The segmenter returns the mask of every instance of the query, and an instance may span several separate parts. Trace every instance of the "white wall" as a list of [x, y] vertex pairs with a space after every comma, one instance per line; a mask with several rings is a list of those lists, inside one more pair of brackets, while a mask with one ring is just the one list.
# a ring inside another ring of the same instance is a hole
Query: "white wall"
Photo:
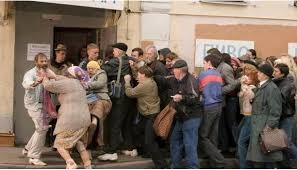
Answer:
[[[14, 95], [13, 91], [14, 83], [14, 54], [15, 32], [15, 16], [13, 13], [10, 18], [2, 23], [0, 21], [0, 62], [1, 60], [0, 75], [1, 80], [0, 83], [0, 133], [7, 133], [13, 131], [13, 95]], [[4, 10], [4, 6], [5, 0], [0, 3], [0, 17]]]

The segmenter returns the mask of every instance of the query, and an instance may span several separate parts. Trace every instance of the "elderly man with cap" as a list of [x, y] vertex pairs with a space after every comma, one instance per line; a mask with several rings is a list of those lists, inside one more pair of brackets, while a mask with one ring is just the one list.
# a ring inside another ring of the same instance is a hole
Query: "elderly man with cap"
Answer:
[[113, 53], [114, 57], [109, 61], [103, 65], [103, 69], [106, 71], [109, 82], [117, 80], [117, 76], [119, 73], [119, 82], [122, 84], [119, 98], [113, 97], [111, 96], [112, 103], [113, 105], [111, 111], [108, 116], [109, 122], [108, 121], [109, 137], [109, 147], [105, 151], [106, 153], [98, 157], [99, 160], [106, 161], [110, 160], [114, 161], [118, 159], [117, 150], [121, 144], [121, 135], [123, 138], [124, 142], [123, 146], [125, 150], [131, 151], [133, 150], [131, 129], [132, 127], [132, 119], [129, 113], [132, 107], [136, 107], [133, 104], [133, 100], [129, 98], [125, 95], [124, 80], [124, 76], [128, 74], [132, 76], [132, 72], [130, 67], [129, 58], [126, 54], [128, 48], [125, 43], [117, 43], [112, 46], [113, 48]]
[[[196, 169], [199, 168], [198, 153], [197, 154], [198, 136], [198, 130], [200, 126], [202, 114], [202, 109], [200, 99], [200, 94], [197, 80], [188, 71], [188, 66], [185, 60], [179, 60], [174, 63], [172, 67], [173, 69], [174, 77], [164, 78], [157, 76], [157, 79], [165, 85], [172, 89], [171, 94], [172, 101], [174, 102], [175, 108], [177, 112], [175, 116], [175, 122], [170, 138], [170, 150], [171, 156], [172, 168], [192, 168]], [[185, 167], [182, 167], [182, 161], [183, 157], [185, 160]]]
[[258, 87], [255, 92], [255, 96], [252, 103], [251, 128], [251, 132], [249, 146], [247, 156], [247, 160], [252, 161], [254, 168], [260, 169], [265, 168], [270, 168], [268, 169], [274, 168], [275, 163], [283, 160], [283, 156], [282, 151], [277, 151], [267, 154], [264, 153], [261, 149], [259, 138], [261, 131], [267, 126], [271, 128], [275, 128], [278, 127], [282, 110], [282, 97], [279, 88], [275, 85], [271, 79], [273, 74], [273, 68], [267, 63], [259, 65], [258, 69], [258, 73], [257, 75], [260, 82]]

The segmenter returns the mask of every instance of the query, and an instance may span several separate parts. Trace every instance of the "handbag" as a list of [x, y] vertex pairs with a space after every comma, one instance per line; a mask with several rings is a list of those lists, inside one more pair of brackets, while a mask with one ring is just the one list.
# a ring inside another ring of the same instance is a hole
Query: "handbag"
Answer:
[[176, 115], [176, 111], [173, 107], [173, 102], [171, 101], [157, 116], [154, 122], [153, 127], [156, 135], [162, 138], [163, 139], [167, 139], [168, 136], [171, 129], [172, 124], [174, 119], [175, 113]]
[[99, 100], [98, 96], [94, 93], [89, 93], [91, 94], [86, 95], [87, 99], [87, 103], [90, 104], [94, 103], [98, 100]]
[[262, 150], [265, 154], [277, 151], [279, 151], [287, 149], [289, 145], [287, 136], [284, 130], [282, 129], [276, 128], [272, 129], [267, 126], [262, 130], [262, 131], [260, 134], [260, 145]]
[[119, 98], [121, 97], [122, 87], [122, 83], [121, 85], [120, 80], [122, 65], [122, 57], [119, 57], [119, 66], [117, 75], [117, 79], [115, 82], [114, 80], [112, 81], [108, 84], [109, 92], [109, 96], [113, 98]]

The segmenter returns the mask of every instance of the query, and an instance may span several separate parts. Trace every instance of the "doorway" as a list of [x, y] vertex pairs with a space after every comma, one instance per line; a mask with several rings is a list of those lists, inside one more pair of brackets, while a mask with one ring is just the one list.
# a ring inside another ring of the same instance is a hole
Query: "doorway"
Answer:
[[67, 58], [69, 62], [77, 66], [80, 62], [80, 52], [82, 48], [86, 48], [89, 43], [95, 43], [99, 46], [100, 50], [99, 58], [100, 56], [102, 59], [105, 54], [105, 49], [106, 49], [108, 45], [116, 43], [117, 39], [117, 27], [115, 26], [110, 26], [112, 27], [94, 29], [90, 28], [75, 28], [55, 27], [54, 30], [54, 49], [59, 43], [64, 44], [67, 48]]
[[56, 48], [57, 44], [63, 44], [65, 45], [67, 49], [67, 53], [66, 55], [69, 62], [77, 66], [80, 62], [80, 52], [82, 48], [86, 48], [87, 44], [92, 43], [96, 43], [98, 42], [97, 37], [99, 29], [79, 28], [73, 28], [55, 27], [54, 30], [54, 48], [52, 49]]

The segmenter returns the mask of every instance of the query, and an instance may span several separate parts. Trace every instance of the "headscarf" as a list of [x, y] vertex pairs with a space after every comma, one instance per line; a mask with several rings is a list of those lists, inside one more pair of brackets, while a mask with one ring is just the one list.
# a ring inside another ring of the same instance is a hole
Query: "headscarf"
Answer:
[[99, 66], [98, 62], [94, 61], [90, 61], [87, 65], [87, 68], [93, 68], [98, 70], [99, 68], [100, 70], [100, 64]]
[[71, 75], [79, 80], [80, 80], [80, 81], [84, 88], [87, 88], [87, 81], [88, 83], [90, 79], [88, 73], [81, 68], [77, 66], [71, 66], [73, 67], [69, 67], [68, 70], [68, 71]]

